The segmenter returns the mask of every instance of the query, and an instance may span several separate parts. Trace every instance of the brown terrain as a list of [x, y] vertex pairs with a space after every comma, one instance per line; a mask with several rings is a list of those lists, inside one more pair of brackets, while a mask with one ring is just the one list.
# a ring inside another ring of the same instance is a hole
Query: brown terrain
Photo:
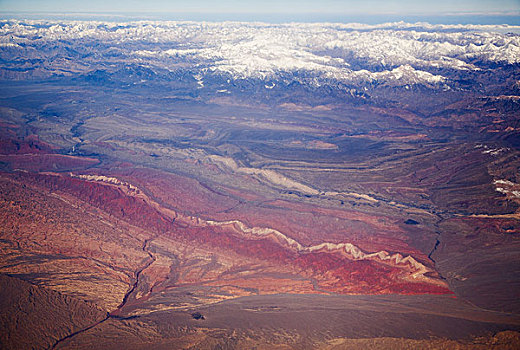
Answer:
[[[94, 117], [81, 124], [81, 141], [73, 146], [87, 153], [63, 152], [68, 139], [51, 130], [52, 120], [27, 123], [22, 112], [6, 108], [1, 129], [0, 172], [0, 268], [2, 288], [2, 348], [81, 348], [277, 349], [405, 349], [517, 349], [520, 329], [518, 283], [519, 184], [515, 170], [519, 164], [518, 150], [476, 144], [427, 142], [416, 148], [414, 143], [431, 137], [425, 134], [371, 132], [365, 135], [325, 137], [326, 141], [290, 142], [287, 149], [304, 153], [292, 156], [277, 145], [265, 149], [260, 145], [177, 146], [169, 143], [128, 141], [128, 136], [117, 136], [120, 121]], [[360, 140], [391, 143], [369, 157], [362, 154], [340, 155], [341, 144]], [[205, 140], [213, 129], [200, 130], [201, 122], [181, 123], [170, 132]], [[146, 132], [160, 134], [165, 130], [160, 124]], [[315, 132], [329, 134], [341, 131], [321, 129], [317, 123]], [[314, 152], [323, 152], [320, 162], [311, 162]], [[250, 152], [244, 162], [242, 152]]]

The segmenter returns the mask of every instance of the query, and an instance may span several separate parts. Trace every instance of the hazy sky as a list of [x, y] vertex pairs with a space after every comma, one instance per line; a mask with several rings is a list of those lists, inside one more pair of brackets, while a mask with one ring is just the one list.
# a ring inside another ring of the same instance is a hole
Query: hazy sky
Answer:
[[464, 12], [488, 14], [513, 12], [518, 13], [520, 9], [520, 0], [356, 0], [244, 0], [85, 0], [0, 0], [0, 11], [61, 12], [151, 12], [173, 13], [178, 12], [231, 13], [282, 13], [286, 14], [295, 13], [340, 14], [437, 14], [449, 12]]

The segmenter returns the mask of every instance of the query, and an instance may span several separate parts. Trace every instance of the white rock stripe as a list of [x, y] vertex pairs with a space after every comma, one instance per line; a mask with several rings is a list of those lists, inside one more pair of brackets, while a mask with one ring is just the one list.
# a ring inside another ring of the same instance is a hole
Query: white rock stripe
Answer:
[[336, 243], [326, 242], [310, 246], [305, 246], [275, 229], [264, 227], [250, 227], [238, 220], [219, 221], [207, 220], [194, 216], [183, 215], [176, 211], [162, 207], [161, 205], [149, 197], [141, 190], [135, 186], [114, 177], [108, 177], [100, 175], [76, 175], [71, 173], [70, 176], [93, 182], [102, 183], [106, 185], [118, 187], [127, 195], [143, 199], [162, 214], [171, 219], [175, 218], [176, 220], [193, 226], [202, 227], [212, 226], [217, 227], [229, 228], [243, 236], [249, 237], [253, 239], [268, 237], [273, 237], [281, 244], [288, 248], [300, 253], [308, 253], [327, 250], [340, 253], [346, 255], [352, 260], [377, 260], [381, 262], [403, 267], [411, 270], [410, 278], [414, 280], [426, 280], [430, 283], [439, 284], [444, 284], [440, 281], [426, 276], [427, 272], [428, 274], [434, 271], [418, 261], [410, 255], [404, 256], [399, 253], [390, 254], [386, 250], [370, 253], [365, 252], [355, 245], [351, 243]]

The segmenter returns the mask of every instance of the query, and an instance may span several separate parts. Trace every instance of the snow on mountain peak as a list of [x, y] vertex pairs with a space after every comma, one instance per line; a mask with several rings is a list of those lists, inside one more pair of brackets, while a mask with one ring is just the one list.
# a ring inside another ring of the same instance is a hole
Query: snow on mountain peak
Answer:
[[183, 67], [202, 72], [222, 73], [237, 79], [255, 78], [271, 80], [289, 74], [296, 74], [304, 81], [306, 76], [310, 81], [365, 82], [379, 82], [403, 85], [420, 84], [428, 86], [451, 83], [441, 70], [479, 71], [478, 63], [520, 64], [520, 36], [493, 32], [497, 26], [451, 26], [422, 23], [411, 24], [402, 22], [376, 25], [353, 24], [305, 23], [278, 24], [225, 22], [221, 23], [191, 22], [131, 22], [127, 23], [67, 21], [62, 22], [9, 20], [0, 22], [0, 52], [2, 59], [16, 66], [16, 60], [27, 56], [38, 59], [48, 59], [51, 67], [55, 58], [64, 54], [56, 50], [56, 46], [68, 46], [71, 50], [85, 53], [74, 56], [79, 70], [89, 68], [91, 56], [113, 62], [117, 60], [162, 68]]

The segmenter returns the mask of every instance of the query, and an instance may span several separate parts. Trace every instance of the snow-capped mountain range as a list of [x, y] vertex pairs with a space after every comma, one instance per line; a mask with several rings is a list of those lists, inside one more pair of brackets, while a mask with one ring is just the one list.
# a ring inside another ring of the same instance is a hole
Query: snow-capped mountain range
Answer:
[[[132, 65], [149, 69], [156, 74], [184, 71], [196, 81], [198, 87], [204, 87], [204, 81], [210, 77], [220, 76], [223, 81], [250, 79], [265, 81], [265, 88], [272, 88], [280, 81], [288, 82], [295, 80], [305, 85], [316, 86], [341, 83], [346, 85], [387, 84], [398, 86], [422, 85], [431, 88], [449, 89], [453, 87], [453, 74], [457, 76], [471, 75], [491, 66], [518, 66], [520, 62], [520, 35], [507, 33], [508, 26], [441, 25], [397, 23], [375, 25], [351, 24], [304, 24], [300, 23], [278, 24], [222, 22], [218, 23], [194, 22], [138, 22], [128, 23], [68, 21], [64, 22], [8, 20], [0, 22], [0, 68], [3, 79], [22, 79], [55, 76], [85, 75], [98, 70], [110, 72], [115, 67]], [[151, 77], [139, 77], [143, 81]]]

